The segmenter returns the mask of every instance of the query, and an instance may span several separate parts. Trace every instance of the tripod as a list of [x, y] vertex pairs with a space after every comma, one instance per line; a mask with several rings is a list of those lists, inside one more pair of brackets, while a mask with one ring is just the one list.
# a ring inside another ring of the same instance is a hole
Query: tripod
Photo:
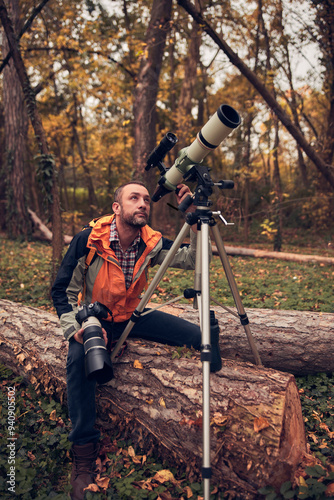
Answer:
[[[194, 307], [199, 308], [199, 314], [202, 339], [201, 359], [202, 367], [203, 442], [202, 475], [204, 487], [204, 500], [210, 500], [210, 480], [212, 472], [210, 462], [210, 372], [211, 352], [210, 317], [210, 287], [209, 282], [210, 272], [209, 267], [210, 259], [209, 228], [211, 228], [213, 236], [238, 313], [238, 317], [245, 330], [256, 364], [261, 365], [261, 360], [249, 327], [248, 317], [243, 307], [237, 287], [214, 215], [220, 216], [220, 212], [214, 213], [208, 208], [213, 204], [208, 198], [212, 193], [212, 186], [215, 185], [211, 179], [208, 168], [201, 165], [196, 165], [185, 175], [185, 180], [197, 180], [197, 185], [194, 196], [190, 196], [179, 206], [180, 210], [185, 212], [188, 207], [193, 204], [196, 208], [194, 212], [188, 213], [185, 222], [163, 262], [153, 278], [138, 306], [132, 315], [127, 325], [117, 343], [111, 355], [111, 360], [114, 360], [124, 342], [143, 312], [145, 307], [169, 266], [182, 243], [190, 226], [197, 224], [197, 240], [194, 288], [186, 290], [184, 294], [187, 298], [194, 298]], [[217, 185], [221, 189], [234, 187], [232, 181], [220, 181]]]

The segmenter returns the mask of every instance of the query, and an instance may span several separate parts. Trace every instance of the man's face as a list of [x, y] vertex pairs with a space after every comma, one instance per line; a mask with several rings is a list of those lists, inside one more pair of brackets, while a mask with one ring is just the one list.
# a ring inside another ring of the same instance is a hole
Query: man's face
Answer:
[[150, 211], [150, 197], [147, 189], [143, 186], [136, 184], [129, 184], [123, 188], [120, 201], [113, 204], [113, 209], [115, 214], [118, 215], [122, 223], [135, 228], [139, 228], [145, 226], [148, 222]]

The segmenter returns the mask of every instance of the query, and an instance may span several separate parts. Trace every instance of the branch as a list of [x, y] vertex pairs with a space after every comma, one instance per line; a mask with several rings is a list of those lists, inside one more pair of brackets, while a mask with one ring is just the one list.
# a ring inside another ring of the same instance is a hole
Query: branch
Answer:
[[[30, 16], [25, 23], [18, 36], [18, 40], [20, 40], [23, 35], [31, 26], [34, 20], [49, 0], [42, 0], [42, 1], [38, 6], [34, 8]], [[5, 67], [8, 63], [12, 56], [11, 50], [10, 50], [4, 59], [0, 66], [0, 74]]]
[[[86, 50], [85, 53], [93, 55], [98, 55], [103, 57], [109, 60], [118, 66], [132, 78], [135, 79], [137, 74], [127, 68], [120, 62], [116, 60], [112, 57], [110, 55], [106, 54], [102, 51], [90, 50]], [[71, 47], [63, 46], [58, 47], [32, 47], [25, 49], [25, 52], [40, 51], [48, 51], [71, 52], [77, 54], [81, 52], [77, 49]]]

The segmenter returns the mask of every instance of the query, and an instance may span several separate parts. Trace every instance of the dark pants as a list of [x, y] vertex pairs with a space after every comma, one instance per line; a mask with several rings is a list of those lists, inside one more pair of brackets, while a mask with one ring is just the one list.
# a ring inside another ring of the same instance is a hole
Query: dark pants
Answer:
[[[67, 363], [67, 392], [69, 412], [72, 425], [72, 430], [69, 436], [70, 440], [79, 445], [98, 441], [100, 434], [98, 430], [94, 428], [96, 411], [95, 406], [95, 396], [96, 382], [87, 380], [85, 374], [83, 345], [77, 342], [72, 338], [69, 342], [69, 347]], [[140, 338], [169, 345], [193, 347], [200, 351], [201, 341], [201, 332], [198, 326], [175, 316], [157, 311], [140, 317], [133, 327], [128, 338]], [[109, 339], [112, 335], [114, 341], [118, 339], [123, 332], [127, 322], [111, 324], [102, 320], [102, 326], [106, 329]]]

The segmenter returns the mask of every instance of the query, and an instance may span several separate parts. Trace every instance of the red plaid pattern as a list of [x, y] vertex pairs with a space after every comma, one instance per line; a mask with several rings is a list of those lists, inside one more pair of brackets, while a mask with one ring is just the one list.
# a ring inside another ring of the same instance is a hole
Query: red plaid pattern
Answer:
[[124, 253], [120, 243], [115, 220], [111, 223], [110, 238], [111, 246], [115, 253], [117, 259], [123, 272], [125, 278], [126, 288], [128, 289], [132, 283], [133, 273], [134, 268], [138, 251], [138, 247], [140, 240], [140, 232], [133, 242]]

